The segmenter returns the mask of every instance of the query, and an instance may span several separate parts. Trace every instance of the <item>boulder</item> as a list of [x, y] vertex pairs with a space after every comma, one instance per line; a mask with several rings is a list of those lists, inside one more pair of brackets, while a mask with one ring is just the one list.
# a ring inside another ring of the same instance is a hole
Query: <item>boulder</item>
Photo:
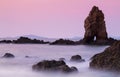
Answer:
[[13, 54], [9, 53], [5, 53], [3, 57], [4, 58], [14, 58], [15, 56]]
[[90, 68], [103, 70], [116, 71], [120, 72], [120, 41], [116, 41], [114, 44], [104, 50], [104, 52], [99, 53], [95, 55], [91, 58], [90, 67]]
[[86, 60], [82, 59], [83, 58], [79, 55], [75, 55], [71, 57], [70, 61], [80, 62], [84, 62]]
[[57, 71], [67, 73], [73, 72], [77, 72], [78, 71], [76, 67], [70, 67], [67, 65], [66, 64], [64, 61], [57, 61], [53, 60], [49, 61], [47, 60], [43, 60], [45, 61], [42, 61], [32, 66], [33, 70], [40, 71]]

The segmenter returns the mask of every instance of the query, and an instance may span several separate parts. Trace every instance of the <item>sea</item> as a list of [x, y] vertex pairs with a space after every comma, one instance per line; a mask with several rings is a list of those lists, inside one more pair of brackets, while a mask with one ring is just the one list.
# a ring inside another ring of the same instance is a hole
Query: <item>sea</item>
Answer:
[[[0, 44], [0, 77], [120, 77], [120, 74], [106, 71], [94, 70], [89, 68], [90, 58], [94, 55], [98, 53], [103, 52], [105, 48], [109, 47], [107, 46], [100, 46], [78, 45], [74, 46], [70, 45], [57, 45], [39, 44]], [[48, 72], [41, 71], [39, 72], [32, 70], [32, 65], [33, 65], [43, 60], [59, 60], [59, 58], [65, 58], [65, 60], [66, 64], [70, 66], [70, 67], [73, 66], [77, 67], [79, 71], [78, 73], [72, 73], [66, 74], [64, 73]], [[71, 62], [70, 59], [72, 55], [81, 55], [82, 58], [85, 59], [85, 62]], [[5, 58], [1, 57], [6, 53], [11, 53], [15, 55], [15, 58]], [[26, 58], [25, 56], [30, 56]]]

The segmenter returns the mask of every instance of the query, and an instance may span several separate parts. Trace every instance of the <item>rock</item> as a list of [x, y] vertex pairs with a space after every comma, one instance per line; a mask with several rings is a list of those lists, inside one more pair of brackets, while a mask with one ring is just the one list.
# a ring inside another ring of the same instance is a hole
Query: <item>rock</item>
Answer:
[[77, 44], [73, 41], [64, 39], [60, 39], [55, 41], [51, 43], [49, 44], [51, 45], [73, 45]]
[[74, 73], [74, 71], [78, 71], [79, 70], [75, 67], [71, 67], [71, 69]]
[[33, 68], [32, 66], [33, 70], [42, 71], [57, 71], [67, 73], [73, 72], [77, 72], [78, 71], [76, 67], [70, 67], [67, 65], [66, 64], [64, 61], [57, 61], [53, 60], [49, 61], [48, 60], [44, 60], [44, 61], [38, 63], [34, 65], [33, 64]]
[[90, 63], [90, 68], [98, 69], [103, 70], [115, 71], [120, 72], [120, 41], [115, 42], [113, 45], [112, 45], [104, 50], [104, 52], [100, 53], [99, 53], [95, 55], [91, 58], [92, 61]]
[[65, 58], [59, 58], [60, 61], [65, 61]]
[[31, 58], [31, 56], [25, 56], [25, 58]]
[[84, 62], [86, 60], [82, 59], [83, 58], [79, 55], [75, 55], [71, 57], [70, 61], [80, 62]]
[[10, 40], [1, 40], [0, 43], [7, 43], [8, 44], [13, 42]]
[[3, 57], [4, 58], [14, 58], [15, 56], [13, 54], [9, 53], [5, 53]]
[[13, 40], [12, 43], [23, 44], [27, 44], [25, 43], [29, 44], [27, 43], [34, 44], [48, 44], [50, 42], [44, 42], [43, 40], [31, 39], [27, 37], [21, 37], [16, 40]]
[[88, 44], [95, 41], [95, 42], [102, 43], [106, 42], [108, 39], [106, 28], [106, 25], [104, 19], [104, 15], [102, 11], [101, 10], [100, 11], [98, 7], [94, 6], [90, 12], [89, 15], [85, 20], [84, 29], [85, 27], [85, 32], [83, 42]]

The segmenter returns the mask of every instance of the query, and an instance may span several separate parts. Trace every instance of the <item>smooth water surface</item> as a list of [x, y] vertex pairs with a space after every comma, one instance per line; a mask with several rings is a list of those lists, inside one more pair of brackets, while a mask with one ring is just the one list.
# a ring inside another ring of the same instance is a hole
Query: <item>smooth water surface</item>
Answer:
[[[105, 72], [94, 70], [89, 69], [89, 65], [90, 59], [94, 54], [102, 52], [107, 46], [84, 46], [86, 45], [70, 46], [49, 45], [31, 44], [0, 44], [0, 57], [2, 57], [6, 52], [11, 53], [15, 55], [15, 58], [11, 59], [0, 58], [0, 77], [120, 77], [120, 74], [111, 73], [109, 72]], [[40, 61], [45, 60], [53, 60], [51, 59], [59, 60], [59, 58], [64, 58], [66, 59], [66, 63], [70, 66], [74, 66], [78, 68], [79, 72], [80, 73], [70, 74], [54, 73], [36, 72], [32, 70], [32, 65], [35, 64]], [[73, 55], [75, 55], [78, 54], [82, 56], [82, 58], [86, 60], [86, 62], [78, 63], [74, 62], [70, 62], [70, 57]], [[28, 58], [24, 57], [26, 56], [31, 56]]]

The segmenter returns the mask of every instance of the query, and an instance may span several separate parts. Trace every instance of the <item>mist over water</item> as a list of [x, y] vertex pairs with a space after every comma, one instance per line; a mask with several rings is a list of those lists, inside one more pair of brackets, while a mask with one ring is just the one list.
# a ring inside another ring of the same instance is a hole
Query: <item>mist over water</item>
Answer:
[[[94, 54], [102, 52], [107, 46], [86, 46], [82, 45], [74, 46], [57, 46], [47, 45], [31, 44], [0, 44], [0, 55], [1, 57], [7, 52], [11, 53], [15, 55], [15, 58], [11, 59], [0, 58], [0, 77], [120, 77], [120, 74], [110, 73], [111, 72], [100, 71], [89, 69], [89, 65], [90, 59]], [[51, 60], [53, 59], [58, 60], [60, 58], [65, 58], [66, 60], [65, 62], [70, 66], [74, 66], [78, 68], [79, 72], [79, 73], [66, 74], [53, 72], [49, 73], [43, 72], [37, 72], [32, 70], [32, 65], [35, 64], [40, 61], [45, 60]], [[70, 62], [70, 57], [73, 55], [75, 55], [78, 54], [82, 56], [82, 58], [86, 60], [86, 62], [78, 63], [74, 62]], [[25, 58], [25, 56], [30, 56], [30, 58]]]

